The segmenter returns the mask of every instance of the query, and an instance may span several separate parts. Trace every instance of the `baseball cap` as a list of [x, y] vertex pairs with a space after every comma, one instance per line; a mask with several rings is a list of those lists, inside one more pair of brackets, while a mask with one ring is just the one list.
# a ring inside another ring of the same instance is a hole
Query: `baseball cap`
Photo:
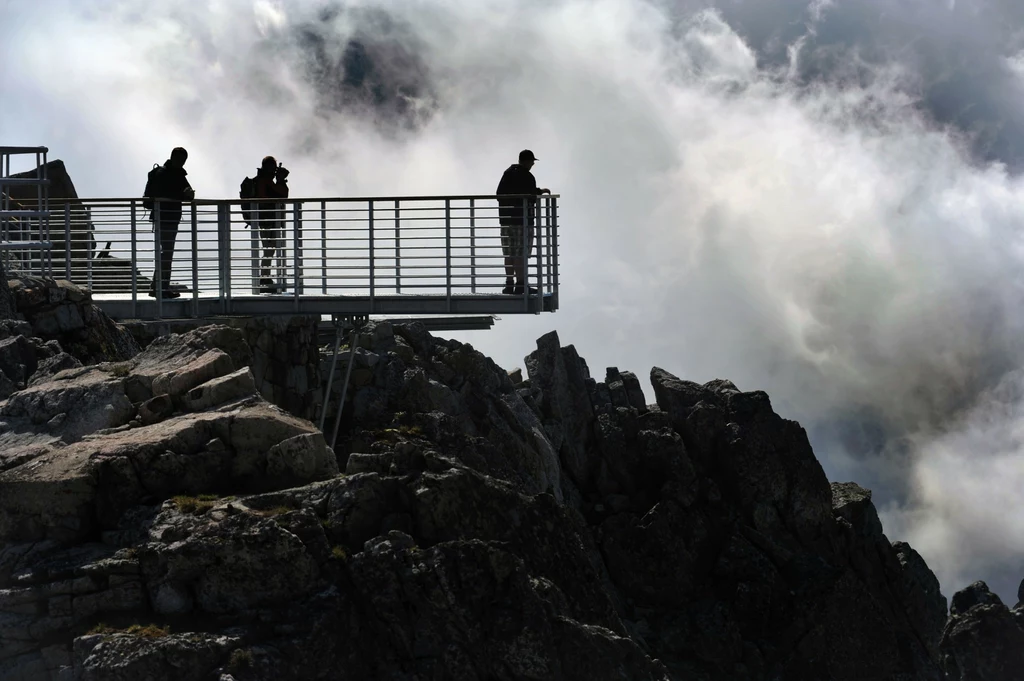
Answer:
[[540, 160], [535, 157], [533, 152], [529, 149], [525, 149], [519, 153], [519, 162], [531, 161], [535, 161]]

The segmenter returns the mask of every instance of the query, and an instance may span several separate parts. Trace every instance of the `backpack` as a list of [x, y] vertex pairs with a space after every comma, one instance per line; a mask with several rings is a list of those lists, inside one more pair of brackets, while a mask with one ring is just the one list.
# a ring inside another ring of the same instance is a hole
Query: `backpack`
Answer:
[[[241, 182], [239, 196], [242, 199], [250, 199], [255, 198], [255, 181], [248, 176]], [[246, 223], [252, 223], [254, 218], [253, 213], [256, 208], [255, 202], [247, 201], [241, 202], [241, 211], [243, 219]]]
[[142, 204], [144, 209], [152, 211], [153, 207], [153, 201], [154, 195], [158, 196], [162, 191], [160, 183], [162, 172], [162, 166], [155, 163], [153, 167], [149, 172], [147, 176], [147, 182], [144, 191]]

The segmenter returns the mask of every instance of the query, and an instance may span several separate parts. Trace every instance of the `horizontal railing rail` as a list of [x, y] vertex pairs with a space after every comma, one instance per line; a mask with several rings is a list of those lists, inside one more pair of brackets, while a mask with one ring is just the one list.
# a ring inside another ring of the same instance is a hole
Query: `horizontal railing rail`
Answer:
[[[387, 314], [539, 313], [558, 309], [558, 195], [501, 197], [513, 214], [530, 216], [527, 222], [504, 226], [496, 195], [450, 196], [350, 197], [265, 199], [197, 199], [179, 204], [155, 198], [153, 210], [145, 210], [140, 198], [49, 199], [52, 273], [92, 289], [95, 302], [117, 318], [155, 318], [241, 314], [334, 313]], [[511, 294], [506, 294], [506, 252], [514, 244], [518, 258], [527, 257], [527, 285]], [[168, 283], [158, 264], [171, 242], [171, 232], [175, 232]], [[177, 298], [159, 296], [161, 289], [170, 289]]]

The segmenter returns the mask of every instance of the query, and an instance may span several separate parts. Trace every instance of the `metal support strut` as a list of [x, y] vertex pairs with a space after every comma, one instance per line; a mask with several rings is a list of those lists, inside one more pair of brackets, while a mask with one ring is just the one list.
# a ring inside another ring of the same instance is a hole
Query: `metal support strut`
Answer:
[[325, 421], [333, 380], [338, 358], [343, 328], [346, 322], [351, 325], [349, 337], [349, 354], [345, 377], [342, 387], [330, 444], [333, 448], [336, 443], [339, 431], [341, 417], [345, 403], [352, 370], [359, 331], [368, 320], [368, 315], [358, 315], [349, 317], [332, 317], [336, 331], [332, 361], [325, 393], [324, 405], [321, 412], [319, 427], [323, 433]]

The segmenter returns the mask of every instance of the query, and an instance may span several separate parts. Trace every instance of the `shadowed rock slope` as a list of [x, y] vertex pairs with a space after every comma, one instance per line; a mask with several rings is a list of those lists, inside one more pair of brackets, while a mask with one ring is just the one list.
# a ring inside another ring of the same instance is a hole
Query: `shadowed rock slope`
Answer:
[[983, 586], [957, 601], [947, 624], [946, 601], [933, 574], [911, 546], [886, 539], [868, 491], [852, 483], [828, 484], [800, 425], [776, 416], [765, 393], [740, 391], [728, 381], [692, 384], [655, 367], [649, 377], [656, 403], [648, 405], [637, 376], [610, 368], [603, 383], [592, 380], [583, 359], [549, 333], [526, 360], [529, 379], [519, 382], [469, 345], [434, 338], [420, 325], [378, 323], [359, 335], [338, 452], [329, 449], [317, 429], [262, 400], [246, 367], [251, 355], [239, 332], [218, 326], [158, 339], [132, 360], [66, 369], [25, 382], [0, 407], [0, 679], [170, 679], [518, 679], [881, 680], [996, 679], [1011, 664], [981, 664], [994, 636], [1012, 647], [1022, 614], [991, 602]]

